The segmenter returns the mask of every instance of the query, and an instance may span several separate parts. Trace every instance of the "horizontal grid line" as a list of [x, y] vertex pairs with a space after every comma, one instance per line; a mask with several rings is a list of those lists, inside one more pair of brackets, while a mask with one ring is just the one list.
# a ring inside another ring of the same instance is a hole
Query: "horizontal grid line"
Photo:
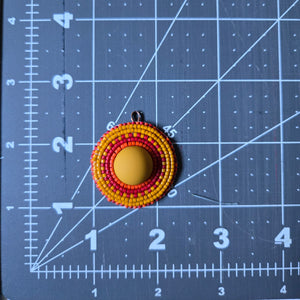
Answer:
[[[93, 20], [97, 22], [118, 22], [122, 21], [129, 22], [140, 21], [151, 22], [155, 22], [155, 18], [151, 17], [147, 18], [147, 17], [142, 18], [134, 17], [127, 17], [123, 18], [94, 18], [96, 19], [90, 18], [75, 18], [74, 21], [81, 22], [92, 22]], [[277, 21], [277, 18], [237, 18], [239, 17], [233, 18], [226, 18], [222, 17], [218, 20], [223, 21], [229, 21], [227, 22], [238, 21], [267, 22]], [[183, 18], [185, 17], [181, 17], [176, 20], [181, 21], [210, 21], [214, 22], [218, 19], [216, 17], [197, 17], [193, 18], [189, 17]], [[35, 23], [40, 22], [50, 22], [54, 20], [47, 18], [38, 18], [31, 20]], [[299, 22], [300, 20], [299, 18], [284, 18], [280, 21], [287, 22]], [[172, 17], [158, 17], [156, 21], [172, 21]], [[30, 19], [20, 19], [19, 22], [30, 22]]]
[[[284, 142], [276, 141], [269, 141], [271, 142], [265, 141], [267, 142], [254, 142], [250, 144], [261, 145], [276, 145], [285, 144], [289, 145], [290, 144], [294, 145], [294, 144], [298, 145], [299, 144], [300, 146], [300, 141], [282, 141]], [[174, 142], [174, 144], [183, 145], [219, 145], [219, 143], [220, 142], [216, 142], [213, 141], [209, 142]], [[237, 145], [244, 144], [247, 142], [239, 141], [233, 142], [235, 141], [231, 142], [221, 142], [220, 144], [223, 145]], [[97, 144], [89, 143], [82, 143], [78, 142], [80, 143], [75, 143], [75, 146], [94, 146]]]
[[[207, 274], [211, 274], [209, 278], [214, 278], [215, 273], [224, 272], [224, 276], [231, 277], [231, 272], [237, 279], [240, 275], [244, 277], [249, 276], [253, 277], [255, 272], [259, 277], [264, 276], [268, 277], [273, 276], [278, 277], [280, 272], [289, 271], [289, 276], [300, 276], [299, 271], [299, 261], [294, 267], [291, 261], [289, 266], [278, 266], [275, 261], [274, 266], [270, 267], [270, 263], [266, 263], [266, 267], [262, 267], [262, 263], [258, 263], [258, 267], [255, 267], [253, 262], [247, 263], [242, 263], [243, 267], [238, 267], [238, 263], [232, 263], [233, 267], [229, 267], [230, 263], [227, 267], [221, 268], [216, 268], [213, 262], [209, 268], [207, 264], [203, 264], [203, 268], [199, 268], [199, 264], [194, 264], [195, 268], [188, 264], [187, 268], [180, 264], [180, 268], [176, 268], [173, 263], [172, 268], [168, 268], [166, 264], [163, 264], [164, 268], [159, 268], [155, 267], [150, 264], [141, 265], [138, 269], [133, 263], [132, 268], [128, 268], [127, 263], [122, 270], [117, 264], [116, 269], [111, 268], [109, 263], [107, 270], [102, 264], [100, 269], [88, 269], [86, 264], [85, 269], [80, 269], [78, 264], [76, 269], [72, 269], [71, 265], [65, 270], [63, 264], [59, 270], [55, 264], [52, 270], [46, 265], [44, 270], [39, 268], [35, 270], [31, 270], [31, 273], [45, 274], [46, 276], [49, 274], [77, 274], [77, 280], [80, 274], [84, 274], [86, 279], [87, 274], [96, 275], [94, 274], [99, 274], [102, 280], [104, 278], [104, 274], [108, 275], [107, 278], [112, 279], [112, 275], [115, 275], [120, 280], [120, 274], [124, 274], [124, 279], [130, 279], [134, 278], [141, 279], [145, 277], [152, 278], [151, 275], [159, 273], [165, 275], [160, 278], [168, 279], [167, 278], [179, 279], [186, 278], [183, 275], [190, 277], [193, 275], [198, 279], [199, 273], [202, 273], [203, 277], [207, 279]], [[132, 277], [128, 278], [128, 274], [132, 274]], [[71, 275], [68, 279], [72, 279]], [[250, 264], [250, 267], [246, 266]]]
[[[220, 272], [220, 269], [223, 273], [225, 271], [236, 272], [236, 269], [238, 272], [242, 272], [245, 270], [246, 272], [257, 271], [261, 270], [262, 271], [276, 271], [274, 270], [280, 271], [284, 270], [287, 271], [292, 269], [293, 270], [298, 270], [298, 268], [296, 267], [281, 267], [277, 266], [276, 268], [274, 267], [268, 267], [270, 268], [265, 267], [241, 268], [235, 269], [237, 268], [212, 268], [200, 269], [202, 268], [194, 269], [184, 269], [186, 268], [180, 269], [163, 269], [151, 268], [150, 272], [155, 273], [158, 271], [161, 273], [166, 273], [164, 272], [172, 273], [173, 271], [176, 273], [182, 272], [186, 273], [191, 272], [204, 272], [204, 271], [209, 272]], [[144, 273], [149, 273], [149, 269], [138, 269], [134, 268], [136, 269], [106, 269], [95, 270], [96, 273], [110, 273], [108, 272], [115, 273], [124, 273], [127, 271], [128, 273], [132, 273], [134, 272], [139, 273], [143, 272]], [[63, 272], [66, 273], [72, 272], [73, 273], [78, 273], [76, 272], [82, 273], [89, 272], [87, 273], [92, 273], [94, 272], [93, 268], [92, 270], [86, 269], [88, 270], [82, 270], [78, 269], [72, 270], [64, 270]], [[42, 270], [36, 271], [38, 270], [35, 270], [31, 272], [34, 273], [46, 273], [46, 271]], [[47, 270], [48, 273], [53, 273], [53, 271], [51, 270]], [[61, 273], [61, 271], [56, 270], [55, 272], [60, 273]]]
[[[228, 204], [224, 204], [224, 209], [235, 208], [235, 209], [240, 208], [281, 208], [281, 204]], [[160, 205], [160, 209], [185, 209], [206, 208], [210, 209], [215, 208], [219, 208], [219, 205]], [[111, 206], [99, 206], [94, 209], [97, 210], [108, 209], [117, 210], [127, 210], [125, 211], [129, 210], [121, 206], [117, 206], [113, 205]], [[32, 210], [49, 210], [54, 208], [47, 206], [42, 207], [44, 206], [34, 207], [33, 205]], [[84, 210], [88, 210], [92, 208], [92, 206], [73, 206], [73, 209]], [[283, 206], [288, 207], [295, 208], [300, 207], [300, 203], [287, 203]], [[154, 206], [147, 206], [142, 208], [142, 210], [156, 209], [156, 207]], [[29, 208], [20, 206], [18, 209], [22, 210], [26, 210]]]
[[[260, 83], [272, 82], [276, 83], [277, 82], [288, 82], [286, 83], [293, 82], [300, 82], [300, 78], [298, 79], [278, 79], [274, 78], [276, 79], [221, 79], [220, 82], [239, 82], [248, 83], [258, 82], [256, 83], [262, 82]], [[76, 82], [74, 83], [136, 83], [140, 80], [136, 79], [130, 79], [126, 80], [118, 79], [109, 80], [103, 79], [98, 79], [92, 80], [88, 79], [84, 80], [79, 79], [74, 81]], [[208, 83], [214, 82], [218, 79], [157, 79], [158, 84], [159, 83], [181, 83], [179, 82], [185, 83], [210, 82]], [[48, 84], [52, 82], [49, 80], [33, 80], [32, 83], [37, 84]], [[142, 83], [154, 83], [157, 81], [154, 79], [144, 79], [139, 82]], [[21, 80], [17, 82], [21, 84], [26, 84], [30, 82], [25, 80]]]
[[[214, 22], [218, 20], [221, 21], [226, 21], [230, 22], [235, 21], [251, 21], [258, 22], [256, 21], [268, 22], [272, 22], [277, 20], [277, 18], [245, 18], [235, 17], [237, 18], [222, 17], [218, 18], [214, 17], [181, 17], [176, 19], [178, 20], [176, 21], [210, 21]], [[171, 21], [174, 19], [170, 17], [158, 17], [157, 19], [152, 17], [146, 17], [142, 18], [134, 17], [126, 17], [124, 18], [94, 18], [96, 19], [88, 18], [75, 18], [75, 21], [82, 22], [88, 21], [92, 21], [94, 20], [98, 22], [131, 21], [146, 21], [155, 22], [155, 20], [160, 21]], [[296, 22], [300, 21], [300, 18], [284, 18], [286, 19], [282, 19], [282, 21], [292, 22]]]

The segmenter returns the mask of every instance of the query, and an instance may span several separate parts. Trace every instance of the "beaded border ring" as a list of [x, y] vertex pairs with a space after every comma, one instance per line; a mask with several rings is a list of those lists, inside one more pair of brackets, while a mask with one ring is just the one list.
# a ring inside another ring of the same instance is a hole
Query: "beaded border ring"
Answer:
[[[95, 147], [91, 157], [91, 167], [93, 178], [97, 187], [106, 198], [113, 203], [127, 207], [138, 208], [152, 204], [165, 196], [173, 184], [174, 179], [177, 169], [177, 163], [174, 148], [168, 137], [155, 126], [145, 122], [141, 122], [139, 112], [132, 112], [132, 122], [120, 124], [105, 133]], [[118, 153], [125, 148], [132, 146], [143, 147], [150, 155], [153, 162], [153, 167], [152, 172], [149, 178], [140, 184], [136, 185], [128, 185], [121, 181], [116, 175], [114, 168], [114, 161]], [[133, 115], [136, 113], [138, 116], [137, 121], [134, 121]]]

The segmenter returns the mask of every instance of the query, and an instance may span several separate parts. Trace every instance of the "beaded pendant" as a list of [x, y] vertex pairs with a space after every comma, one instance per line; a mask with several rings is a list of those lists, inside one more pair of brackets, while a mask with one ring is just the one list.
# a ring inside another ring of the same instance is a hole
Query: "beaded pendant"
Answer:
[[172, 186], [177, 169], [177, 162], [173, 146], [168, 137], [155, 126], [145, 122], [141, 122], [141, 116], [139, 112], [132, 112], [131, 122], [120, 124], [105, 133], [95, 147], [91, 157], [91, 167], [93, 178], [97, 187], [108, 200], [116, 204], [133, 208], [143, 207], [154, 203], [164, 196]]

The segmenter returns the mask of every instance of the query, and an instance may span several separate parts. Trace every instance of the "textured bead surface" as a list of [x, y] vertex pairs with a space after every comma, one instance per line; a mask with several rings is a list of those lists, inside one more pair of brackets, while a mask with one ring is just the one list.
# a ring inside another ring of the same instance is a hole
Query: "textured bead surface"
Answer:
[[[108, 200], [120, 205], [128, 207], [140, 207], [152, 204], [164, 196], [173, 184], [174, 178], [177, 168], [177, 164], [174, 149], [169, 139], [157, 128], [150, 124], [141, 122], [133, 122], [118, 125], [103, 135], [93, 151], [91, 159], [93, 178], [99, 190], [106, 196]], [[132, 151], [128, 149], [143, 149], [138, 151], [141, 155], [141, 161], [145, 160], [145, 168], [149, 171], [150, 166], [152, 170], [143, 174], [143, 168], [141, 168], [141, 172], [129, 180], [126, 180], [126, 171], [124, 172], [125, 178], [118, 173], [120, 169], [116, 170], [115, 166], [116, 158], [124, 152]], [[145, 158], [145, 152], [150, 156]]]

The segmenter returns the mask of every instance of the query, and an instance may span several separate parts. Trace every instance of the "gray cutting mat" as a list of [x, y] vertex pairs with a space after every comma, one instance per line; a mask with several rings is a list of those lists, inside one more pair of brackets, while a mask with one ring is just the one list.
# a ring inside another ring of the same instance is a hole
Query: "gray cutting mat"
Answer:
[[[290, 0], [240, 1], [232, 0], [106, 0], [24, 1], [8, 0], [4, 2], [3, 34], [2, 105], [2, 168], [1, 187], [2, 209], [2, 293], [11, 300], [142, 299], [294, 299], [300, 296], [300, 128], [300, 2]], [[133, 110], [142, 111], [146, 120], [166, 131], [174, 142], [180, 164], [179, 174], [174, 187], [166, 197], [154, 205], [138, 210], [126, 209], [107, 202], [93, 184], [89, 160], [93, 147], [102, 134], [113, 125], [129, 121]]]

